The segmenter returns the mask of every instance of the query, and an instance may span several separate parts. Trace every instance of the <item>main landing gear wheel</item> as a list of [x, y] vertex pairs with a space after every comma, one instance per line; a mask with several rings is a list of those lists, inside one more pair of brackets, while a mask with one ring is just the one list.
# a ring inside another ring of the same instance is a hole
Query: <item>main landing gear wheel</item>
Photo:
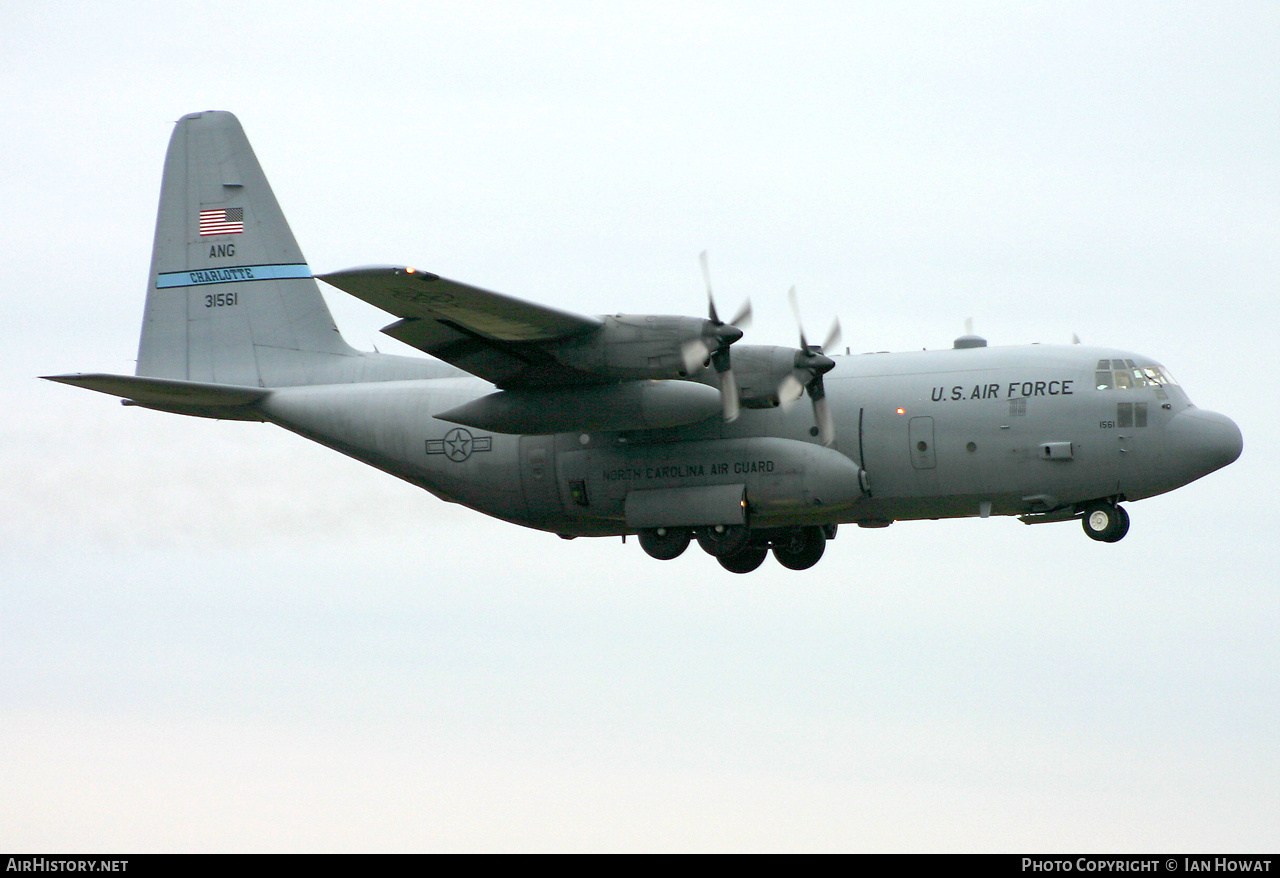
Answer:
[[725, 569], [732, 573], [743, 574], [756, 570], [764, 561], [768, 553], [768, 547], [749, 545], [731, 555], [718, 557], [719, 564]]
[[696, 536], [700, 546], [705, 552], [719, 559], [734, 555], [746, 547], [750, 538], [750, 533], [747, 527], [740, 525], [716, 525], [696, 529]]
[[1118, 505], [1107, 502], [1098, 502], [1086, 507], [1082, 521], [1084, 531], [1091, 539], [1112, 543], [1117, 542], [1127, 534], [1130, 522], [1127, 511]]
[[660, 560], [671, 560], [681, 555], [691, 542], [692, 534], [688, 528], [656, 528], [639, 530], [638, 539], [644, 551], [653, 558]]
[[821, 558], [825, 550], [826, 535], [821, 527], [812, 526], [796, 529], [784, 539], [775, 541], [772, 552], [779, 563], [792, 570], [805, 570], [815, 565]]

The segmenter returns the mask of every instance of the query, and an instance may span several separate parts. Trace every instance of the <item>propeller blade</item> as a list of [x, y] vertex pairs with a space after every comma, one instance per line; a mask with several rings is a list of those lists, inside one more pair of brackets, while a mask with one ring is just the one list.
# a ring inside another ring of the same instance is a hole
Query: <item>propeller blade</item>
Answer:
[[788, 291], [788, 299], [799, 330], [800, 340], [802, 349], [807, 352], [810, 350], [804, 332], [798, 304], [798, 298], [794, 284]]
[[745, 328], [750, 325], [752, 317], [752, 304], [748, 298], [734, 316], [726, 324], [719, 319], [718, 312], [715, 306], [710, 275], [708, 254], [706, 250], [700, 253], [699, 258], [708, 300], [708, 310], [709, 320], [715, 325], [727, 325]]
[[840, 343], [842, 336], [841, 326], [838, 318], [835, 318], [822, 347], [823, 351], [830, 351]]
[[712, 323], [721, 324], [715, 305], [712, 289], [709, 266], [708, 254], [706, 250], [702, 250], [700, 254], [699, 258], [708, 300], [708, 308], [709, 318]]
[[705, 367], [711, 355], [713, 349], [709, 342], [700, 338], [695, 338], [684, 343], [681, 348], [681, 354], [686, 373], [695, 374]]
[[832, 349], [839, 344], [842, 338], [842, 330], [839, 319], [835, 318], [824, 342], [820, 347], [815, 349], [808, 344], [804, 331], [799, 309], [796, 289], [793, 285], [788, 292], [788, 298], [800, 334], [801, 348], [808, 353], [813, 353], [818, 350], [825, 351]]
[[816, 397], [813, 402], [815, 418], [819, 431], [819, 436], [823, 445], [828, 447], [832, 445], [835, 439], [835, 426], [829, 402], [825, 395]]
[[731, 365], [730, 347], [743, 336], [742, 327], [750, 325], [752, 309], [749, 298], [728, 323], [720, 321], [714, 300], [707, 250], [703, 251], [698, 255], [708, 298], [708, 325], [703, 328], [703, 338], [689, 341], [681, 347], [687, 373], [693, 373], [697, 367], [709, 362], [720, 376], [723, 415], [726, 422], [737, 420], [740, 412], [739, 391]]
[[721, 391], [723, 410], [723, 417], [726, 422], [733, 422], [739, 417], [739, 396], [737, 384], [732, 368], [721, 373]]
[[784, 410], [788, 410], [803, 397], [805, 389], [804, 382], [797, 377], [796, 373], [792, 372], [785, 377], [777, 389], [779, 404]]
[[778, 391], [780, 404], [790, 405], [798, 398], [801, 391], [807, 391], [812, 401], [818, 433], [824, 446], [831, 446], [835, 440], [835, 425], [829, 402], [826, 398], [822, 375], [834, 368], [835, 363], [821, 352], [838, 345], [842, 335], [839, 319], [835, 319], [821, 348], [810, 346], [805, 335], [801, 318], [796, 290], [793, 285], [787, 295], [799, 330], [801, 350], [796, 353], [795, 369], [781, 384]]

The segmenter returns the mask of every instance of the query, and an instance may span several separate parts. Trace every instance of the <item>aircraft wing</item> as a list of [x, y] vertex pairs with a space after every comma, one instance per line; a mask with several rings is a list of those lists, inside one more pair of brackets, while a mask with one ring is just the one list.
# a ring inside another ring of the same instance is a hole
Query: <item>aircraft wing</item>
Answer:
[[370, 265], [321, 275], [317, 278], [402, 319], [382, 329], [386, 334], [502, 387], [514, 387], [601, 383], [601, 377], [564, 366], [540, 348], [540, 344], [568, 339], [601, 328], [601, 320], [532, 303], [406, 267]]

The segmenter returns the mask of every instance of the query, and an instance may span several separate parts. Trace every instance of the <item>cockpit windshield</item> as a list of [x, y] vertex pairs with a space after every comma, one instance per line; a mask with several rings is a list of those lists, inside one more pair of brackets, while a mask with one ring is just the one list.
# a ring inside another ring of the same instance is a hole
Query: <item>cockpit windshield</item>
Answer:
[[1095, 376], [1095, 385], [1097, 390], [1125, 390], [1150, 387], [1159, 388], [1170, 385], [1177, 385], [1176, 381], [1166, 368], [1157, 364], [1138, 367], [1132, 359], [1100, 359], [1097, 364]]

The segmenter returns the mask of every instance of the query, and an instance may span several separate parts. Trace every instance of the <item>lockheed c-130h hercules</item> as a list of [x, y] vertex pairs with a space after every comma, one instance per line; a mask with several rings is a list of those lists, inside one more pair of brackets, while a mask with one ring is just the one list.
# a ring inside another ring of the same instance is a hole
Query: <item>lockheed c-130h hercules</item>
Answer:
[[194, 416], [272, 422], [474, 510], [566, 537], [636, 535], [649, 556], [671, 560], [694, 540], [730, 572], [750, 572], [771, 553], [789, 569], [814, 565], [841, 523], [877, 528], [899, 520], [1018, 515], [1026, 523], [1080, 520], [1088, 537], [1107, 543], [1122, 539], [1130, 523], [1121, 504], [1176, 489], [1234, 461], [1242, 451], [1241, 433], [1228, 417], [1196, 408], [1163, 365], [1138, 354], [1084, 345], [993, 347], [968, 334], [947, 350], [834, 356], [801, 335], [799, 348], [739, 344], [746, 314], [721, 321], [711, 297], [708, 318], [650, 315], [581, 316], [400, 266], [359, 267], [318, 278], [397, 317], [383, 332], [429, 355], [431, 359], [355, 351], [343, 341], [237, 119], [224, 111], [182, 117], [167, 150], [136, 375], [72, 374], [51, 379], [122, 397], [127, 404]]

